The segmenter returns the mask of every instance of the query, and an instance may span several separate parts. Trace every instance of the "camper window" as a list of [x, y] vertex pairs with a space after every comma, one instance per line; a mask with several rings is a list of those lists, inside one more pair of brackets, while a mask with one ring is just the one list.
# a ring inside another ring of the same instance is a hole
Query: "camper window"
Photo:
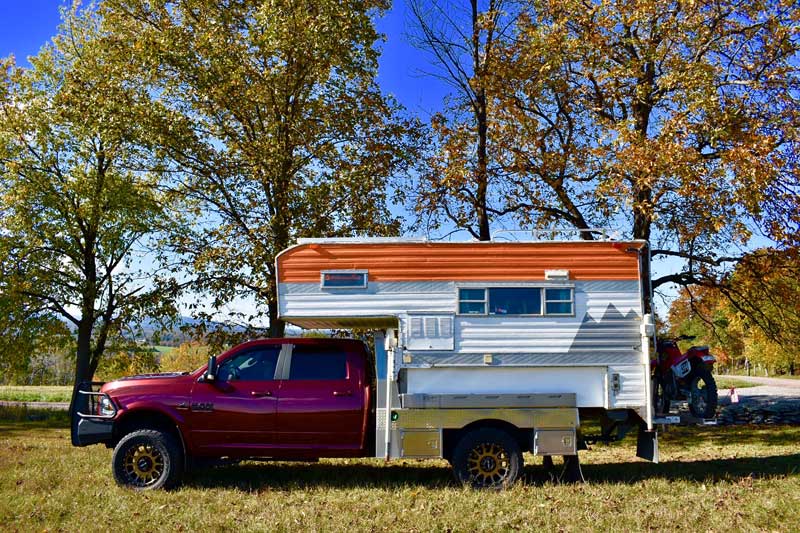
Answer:
[[573, 290], [569, 288], [549, 288], [545, 290], [545, 302], [546, 314], [551, 315], [573, 315]]
[[368, 279], [368, 272], [364, 270], [357, 271], [321, 271], [321, 288], [326, 289], [362, 289], [367, 287]]
[[538, 315], [542, 313], [541, 296], [541, 288], [489, 288], [489, 315]]
[[570, 316], [574, 314], [574, 288], [512, 287], [496, 287], [492, 288], [459, 288], [458, 313], [464, 315], [531, 315], [535, 316], [550, 315], [563, 315]]
[[486, 314], [486, 293], [485, 289], [459, 289], [459, 314]]

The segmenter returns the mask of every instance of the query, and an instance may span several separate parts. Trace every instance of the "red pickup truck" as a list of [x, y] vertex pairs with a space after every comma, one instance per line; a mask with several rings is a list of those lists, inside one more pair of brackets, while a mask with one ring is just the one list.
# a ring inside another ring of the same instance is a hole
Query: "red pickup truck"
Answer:
[[374, 456], [374, 414], [375, 380], [364, 343], [352, 340], [289, 338], [256, 340], [238, 346], [217, 357], [210, 357], [208, 365], [193, 372], [134, 376], [103, 384], [99, 391], [83, 390], [81, 396], [85, 401], [73, 423], [73, 445], [80, 446], [101, 443], [114, 448], [112, 466], [115, 479], [119, 484], [141, 490], [175, 486], [192, 460], [208, 458], [243, 458], [254, 457], [304, 460], [325, 457], [357, 457]]

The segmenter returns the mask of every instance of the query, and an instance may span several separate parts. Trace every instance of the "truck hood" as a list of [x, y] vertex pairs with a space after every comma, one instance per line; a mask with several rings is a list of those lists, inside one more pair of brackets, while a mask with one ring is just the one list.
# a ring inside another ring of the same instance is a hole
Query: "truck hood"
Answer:
[[124, 394], [148, 391], [155, 389], [164, 390], [178, 390], [183, 388], [192, 381], [189, 372], [172, 372], [174, 373], [145, 374], [125, 377], [117, 380], [106, 383], [100, 389], [101, 392], [110, 393]]
[[174, 378], [180, 376], [184, 376], [189, 374], [189, 372], [169, 372], [167, 373], [157, 373], [143, 374], [131, 376], [127, 376], [119, 379], [118, 381], [142, 380], [153, 379], [161, 379]]

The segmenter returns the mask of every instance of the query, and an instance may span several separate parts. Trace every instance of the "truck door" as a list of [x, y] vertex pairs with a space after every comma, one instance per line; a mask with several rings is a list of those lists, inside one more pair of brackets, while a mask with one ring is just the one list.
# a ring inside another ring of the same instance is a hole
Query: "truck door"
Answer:
[[318, 344], [294, 345], [290, 358], [288, 378], [281, 382], [276, 427], [278, 444], [283, 448], [303, 450], [359, 450], [361, 446], [363, 415], [363, 394], [360, 387], [362, 362], [356, 362], [357, 355], [347, 353], [341, 346]]
[[200, 451], [211, 453], [257, 455], [257, 450], [274, 446], [274, 434], [277, 397], [280, 382], [274, 378], [282, 345], [259, 345], [247, 348], [224, 359], [220, 362], [215, 383], [197, 382], [193, 388], [190, 409], [190, 424], [193, 441]]

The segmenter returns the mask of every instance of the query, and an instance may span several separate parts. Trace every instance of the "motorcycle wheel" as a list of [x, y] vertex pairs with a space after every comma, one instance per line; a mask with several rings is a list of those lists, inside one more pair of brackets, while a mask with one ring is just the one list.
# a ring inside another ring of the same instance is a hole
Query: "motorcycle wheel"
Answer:
[[655, 397], [654, 401], [656, 413], [662, 415], [669, 415], [671, 404], [671, 400], [669, 392], [662, 379], [660, 378], [656, 378]]
[[709, 370], [703, 366], [697, 366], [691, 373], [688, 378], [689, 384], [689, 396], [688, 400], [690, 412], [696, 417], [700, 418], [709, 419], [715, 417], [718, 400], [718, 395], [716, 383]]

